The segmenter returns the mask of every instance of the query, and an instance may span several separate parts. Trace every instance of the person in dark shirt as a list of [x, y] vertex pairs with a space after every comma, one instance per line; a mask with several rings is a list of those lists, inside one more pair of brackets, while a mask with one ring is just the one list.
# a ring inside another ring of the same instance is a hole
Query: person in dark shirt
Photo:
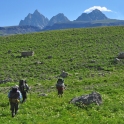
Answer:
[[19, 103], [22, 98], [22, 94], [21, 93], [18, 89], [18, 87], [14, 86], [16, 87], [12, 87], [12, 88], [8, 94], [8, 96], [10, 104], [10, 108], [12, 115], [13, 118], [15, 115], [15, 113], [16, 115], [19, 107]]

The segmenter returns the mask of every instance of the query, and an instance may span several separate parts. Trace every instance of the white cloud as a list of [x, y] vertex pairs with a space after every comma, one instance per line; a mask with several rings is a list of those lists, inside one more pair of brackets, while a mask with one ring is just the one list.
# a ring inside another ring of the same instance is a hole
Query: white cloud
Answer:
[[92, 11], [96, 9], [100, 10], [101, 11], [108, 12], [112, 12], [112, 10], [110, 10], [105, 7], [98, 6], [94, 6], [92, 7], [91, 7], [85, 10], [84, 12], [87, 13]]

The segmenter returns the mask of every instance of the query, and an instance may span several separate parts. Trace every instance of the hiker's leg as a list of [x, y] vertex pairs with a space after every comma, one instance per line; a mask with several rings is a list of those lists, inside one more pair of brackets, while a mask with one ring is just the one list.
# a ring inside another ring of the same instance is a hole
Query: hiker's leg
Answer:
[[27, 96], [26, 92], [23, 92], [23, 97], [24, 95], [23, 100], [24, 103], [27, 98]]
[[11, 110], [12, 116], [13, 118], [15, 114], [14, 110], [15, 106], [14, 103], [11, 102]]
[[12, 111], [12, 103], [10, 101], [10, 111]]
[[59, 89], [58, 91], [58, 95], [60, 98], [61, 93]]
[[63, 90], [61, 90], [60, 92], [61, 98], [63, 95]]
[[15, 105], [15, 114], [17, 114], [19, 104], [17, 102]]
[[26, 98], [26, 92], [22, 92], [22, 96], [23, 98], [22, 102], [24, 102]]
[[22, 92], [21, 91], [22, 95], [22, 103], [24, 99], [24, 93]]
[[27, 92], [25, 92], [25, 101], [27, 98]]

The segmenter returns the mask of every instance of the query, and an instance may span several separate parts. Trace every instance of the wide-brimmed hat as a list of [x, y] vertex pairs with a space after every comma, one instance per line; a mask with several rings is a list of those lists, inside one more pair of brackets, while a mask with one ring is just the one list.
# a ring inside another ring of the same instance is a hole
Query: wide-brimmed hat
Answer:
[[17, 85], [14, 86], [17, 88], [19, 88], [19, 86]]

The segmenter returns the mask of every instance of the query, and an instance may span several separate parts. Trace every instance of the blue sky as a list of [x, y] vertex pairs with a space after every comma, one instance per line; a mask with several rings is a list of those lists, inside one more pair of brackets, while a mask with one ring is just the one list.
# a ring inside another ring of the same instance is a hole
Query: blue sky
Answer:
[[51, 18], [59, 13], [63, 13], [70, 21], [72, 21], [78, 18], [82, 13], [87, 12], [87, 13], [92, 11], [92, 10], [97, 8], [98, 9], [102, 11], [108, 18], [124, 20], [124, 0], [0, 0], [0, 27], [9, 26], [14, 26], [19, 24], [20, 20], [24, 20], [24, 19], [29, 13], [33, 14], [36, 9], [43, 15], [49, 19], [51, 19]]

